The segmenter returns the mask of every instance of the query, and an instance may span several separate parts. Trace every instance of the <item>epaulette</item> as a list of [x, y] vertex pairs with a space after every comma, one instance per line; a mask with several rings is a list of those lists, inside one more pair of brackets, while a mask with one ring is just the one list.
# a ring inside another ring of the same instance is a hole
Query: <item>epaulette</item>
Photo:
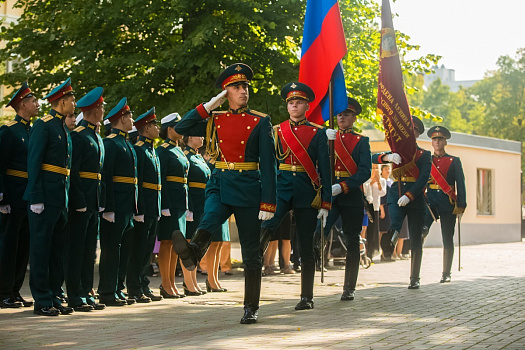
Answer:
[[185, 150], [182, 152], [186, 155], [190, 154], [189, 153], [189, 151], [187, 150]]
[[12, 121], [8, 121], [8, 122], [4, 124], [9, 127], [10, 127], [17, 124], [18, 122], [15, 120], [10, 120]]
[[85, 129], [85, 127], [83, 126], [79, 126], [77, 127], [72, 131], [76, 132], [79, 132]]
[[225, 114], [229, 112], [227, 111], [212, 111], [212, 115], [214, 116], [215, 115]]
[[105, 137], [110, 139], [115, 137], [118, 135], [114, 133], [111, 134]]
[[249, 113], [260, 117], [263, 118], [268, 116], [267, 114], [259, 112], [254, 110], [250, 110]]
[[48, 115], [40, 119], [44, 122], [47, 122], [53, 119], [54, 117], [52, 115]]
[[140, 147], [145, 144], [144, 143], [144, 142], [140, 140], [136, 142], [135, 145], [139, 147]]
[[166, 148], [169, 146], [169, 143], [165, 143], [161, 144], [161, 147]]
[[320, 129], [324, 129], [325, 127], [321, 125], [311, 122], [308, 123], [311, 124], [311, 125], [316, 127]]

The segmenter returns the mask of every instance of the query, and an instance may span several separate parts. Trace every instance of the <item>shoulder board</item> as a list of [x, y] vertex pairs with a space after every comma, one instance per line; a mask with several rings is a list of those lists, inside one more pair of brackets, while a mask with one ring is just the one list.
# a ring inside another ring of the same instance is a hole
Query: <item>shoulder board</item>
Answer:
[[42, 121], [47, 122], [54, 118], [52, 115], [48, 115], [46, 116], [40, 119], [42, 119]]
[[216, 162], [216, 160], [214, 159], [210, 159], [209, 162], [211, 164], [215, 164]]
[[187, 150], [185, 150], [182, 152], [186, 155], [190, 154], [189, 153], [189, 151]]
[[250, 112], [249, 113], [262, 118], [267, 117], [268, 115], [264, 113], [259, 112], [254, 110], [250, 110]]
[[225, 114], [229, 112], [227, 111], [212, 111], [212, 114], [213, 116], [218, 115]]
[[169, 145], [169, 143], [163, 143], [163, 145], [162, 143], [160, 147], [167, 148]]
[[72, 131], [76, 132], [79, 132], [85, 129], [85, 127], [83, 126], [79, 126], [77, 127]]
[[325, 127], [315, 123], [311, 122], [309, 122], [310, 126], [312, 126], [316, 127], [320, 129], [324, 129]]
[[113, 133], [107, 136], [106, 137], [106, 138], [111, 139], [117, 136], [118, 135]]
[[5, 123], [5, 125], [9, 127], [10, 127], [17, 124], [18, 122], [16, 120], [12, 120]]
[[138, 141], [135, 143], [135, 145], [140, 147], [145, 144], [144, 143], [143, 141]]

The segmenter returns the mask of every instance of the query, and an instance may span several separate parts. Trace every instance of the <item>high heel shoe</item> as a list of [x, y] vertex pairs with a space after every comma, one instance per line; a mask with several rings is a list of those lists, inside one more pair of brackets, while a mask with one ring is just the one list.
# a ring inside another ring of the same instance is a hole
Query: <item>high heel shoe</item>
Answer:
[[211, 287], [210, 283], [209, 282], [207, 278], [206, 280], [206, 286], [207, 292], [225, 292], [228, 290], [225, 288], [218, 288], [216, 289]]
[[168, 293], [164, 288], [162, 284], [159, 286], [160, 294], [163, 298], [169, 299], [174, 298], [172, 299], [179, 298], [180, 298], [180, 296], [176, 294], [174, 295]]
[[186, 283], [183, 283], [183, 287], [185, 295], [188, 296], [198, 296], [203, 295], [199, 292], [197, 291], [193, 291], [195, 292], [189, 290], [185, 284]]

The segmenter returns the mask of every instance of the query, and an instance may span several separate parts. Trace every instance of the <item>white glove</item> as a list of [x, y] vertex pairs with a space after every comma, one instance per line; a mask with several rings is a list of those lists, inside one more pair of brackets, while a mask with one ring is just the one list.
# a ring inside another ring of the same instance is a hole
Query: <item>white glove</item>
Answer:
[[373, 196], [367, 196], [366, 198], [369, 203], [373, 203]]
[[193, 212], [189, 210], [187, 210], [186, 213], [186, 221], [192, 222], [194, 221], [193, 216]]
[[336, 139], [337, 131], [333, 129], [326, 129], [326, 133], [328, 140], [334, 140]]
[[0, 201], [4, 200], [3, 199], [3, 193], [0, 193]]
[[387, 154], [383, 156], [383, 158], [385, 161], [397, 164], [400, 164], [402, 161], [402, 159], [400, 155], [396, 153], [390, 153], [392, 154]]
[[171, 216], [170, 210], [168, 209], [162, 209], [161, 211], [161, 215], [164, 216]]
[[403, 207], [407, 205], [410, 201], [410, 199], [405, 195], [404, 195], [400, 198], [399, 199], [397, 203], [399, 207]]
[[104, 211], [105, 209], [106, 208], [100, 207], [99, 208], [99, 213]]
[[333, 184], [335, 185], [332, 185], [332, 196], [336, 196], [342, 193], [342, 189], [341, 185], [337, 184]]
[[212, 98], [209, 102], [205, 103], [204, 104], [203, 106], [206, 110], [209, 113], [214, 110], [220, 106], [225, 102], [227, 98], [226, 99], [227, 90], [224, 90], [216, 96]]
[[258, 216], [259, 220], [266, 221], [272, 219], [274, 217], [274, 213], [272, 212], [263, 211], [259, 211], [259, 215]]
[[317, 219], [321, 219], [321, 220], [323, 227], [323, 229], [326, 225], [326, 223], [329, 212], [327, 209], [321, 208], [323, 209], [319, 209], [317, 217]]
[[87, 207], [83, 207], [85, 208], [76, 209], [77, 212], [86, 212], [87, 211]]
[[135, 221], [143, 223], [144, 221], [144, 216], [143, 214], [141, 215], [133, 215], [134, 222]]
[[37, 214], [41, 214], [43, 212], [44, 208], [44, 204], [42, 203], [37, 203], [39, 204], [34, 204], [30, 206], [31, 211]]
[[114, 223], [115, 221], [115, 212], [105, 212], [102, 214], [102, 218], [111, 223]]
[[11, 212], [11, 208], [9, 204], [5, 205], [0, 206], [0, 213], [5, 214], [9, 214]]

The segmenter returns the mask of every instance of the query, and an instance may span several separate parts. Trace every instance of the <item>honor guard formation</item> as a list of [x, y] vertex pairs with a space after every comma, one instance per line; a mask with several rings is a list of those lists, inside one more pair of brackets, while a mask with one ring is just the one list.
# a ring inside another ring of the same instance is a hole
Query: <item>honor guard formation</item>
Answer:
[[[15, 110], [16, 116], [0, 128], [0, 308], [32, 307], [36, 315], [56, 316], [155, 301], [227, 291], [219, 282], [218, 273], [221, 246], [229, 240], [228, 218], [234, 215], [240, 241], [245, 282], [243, 324], [257, 323], [263, 267], [263, 258], [270, 242], [278, 240], [280, 223], [291, 214], [296, 223], [297, 249], [300, 253], [301, 292], [295, 310], [313, 309], [316, 260], [324, 259], [323, 251], [331, 229], [340, 217], [346, 240], [346, 261], [342, 300], [354, 300], [363, 244], [361, 234], [363, 222], [377, 220], [370, 188], [378, 187], [384, 193], [390, 221], [388, 231], [367, 243], [369, 251], [381, 251], [386, 261], [392, 259], [406, 217], [408, 221], [411, 267], [408, 289], [419, 289], [424, 240], [433, 221], [440, 220], [444, 249], [442, 283], [450, 282], [454, 249], [453, 238], [455, 226], [466, 208], [465, 182], [460, 158], [446, 154], [445, 147], [451, 134], [445, 127], [434, 126], [427, 133], [432, 140], [433, 154], [418, 147], [411, 169], [401, 165], [401, 155], [391, 152], [371, 154], [369, 139], [352, 128], [363, 108], [356, 99], [349, 97], [347, 109], [337, 115], [337, 131], [306, 120], [306, 113], [316, 97], [310, 87], [300, 82], [291, 82], [282, 87], [281, 94], [290, 118], [272, 128], [271, 117], [248, 107], [253, 71], [247, 64], [237, 63], [225, 68], [214, 84], [221, 93], [182, 116], [175, 112], [158, 119], [154, 107], [135, 118], [125, 96], [106, 114], [102, 87], [96, 87], [77, 101], [70, 78], [44, 96], [51, 106], [49, 113], [31, 123], [39, 113], [39, 104], [26, 82], [16, 91], [7, 105]], [[387, 191], [379, 180], [371, 182], [372, 164], [393, 163], [393, 178]], [[157, 296], [151, 288], [147, 273], [157, 241], [158, 245], [158, 263], [162, 282]], [[28, 262], [30, 266], [29, 283], [34, 302], [20, 295]], [[197, 266], [205, 263], [208, 273], [205, 291], [197, 284]], [[177, 265], [180, 260], [183, 276], [183, 291], [178, 289], [175, 282]], [[425, 129], [420, 119], [412, 117], [416, 139]], [[98, 239], [100, 244], [99, 282], [94, 281]], [[99, 136], [101, 123], [106, 137]]]

